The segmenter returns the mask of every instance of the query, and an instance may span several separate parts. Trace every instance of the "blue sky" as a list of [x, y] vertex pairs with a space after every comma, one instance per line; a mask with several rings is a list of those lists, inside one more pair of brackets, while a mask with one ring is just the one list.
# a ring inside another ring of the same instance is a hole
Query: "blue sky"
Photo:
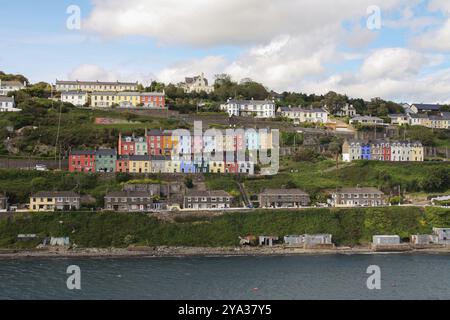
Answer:
[[[40, 1], [18, 0], [3, 3], [1, 10], [5, 13], [0, 21], [0, 70], [10, 73], [22, 73], [34, 82], [41, 81], [53, 82], [57, 79], [112, 80], [132, 80], [146, 83], [154, 79], [176, 83], [186, 77], [204, 72], [211, 80], [215, 74], [225, 72], [237, 80], [247, 76], [277, 91], [300, 91], [310, 93], [324, 93], [331, 90], [362, 98], [381, 97], [401, 102], [450, 102], [450, 0], [376, 0], [380, 13], [381, 29], [369, 30], [365, 23], [371, 15], [365, 10], [374, 3], [367, 0], [354, 1], [350, 0], [279, 0], [275, 6], [270, 0], [218, 0], [214, 1], [200, 0], [183, 1], [179, 0], [80, 0], [44, 0]], [[65, 23], [69, 16], [66, 11], [70, 5], [77, 5], [81, 10], [81, 30], [68, 30]]]

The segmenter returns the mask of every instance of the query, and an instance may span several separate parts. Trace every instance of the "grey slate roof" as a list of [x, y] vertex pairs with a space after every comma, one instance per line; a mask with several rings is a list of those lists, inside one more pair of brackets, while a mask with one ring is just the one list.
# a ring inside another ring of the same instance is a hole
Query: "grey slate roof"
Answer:
[[80, 195], [72, 191], [40, 191], [30, 196], [33, 198], [37, 198], [41, 197], [43, 198], [47, 197], [48, 198], [61, 197], [80, 198]]

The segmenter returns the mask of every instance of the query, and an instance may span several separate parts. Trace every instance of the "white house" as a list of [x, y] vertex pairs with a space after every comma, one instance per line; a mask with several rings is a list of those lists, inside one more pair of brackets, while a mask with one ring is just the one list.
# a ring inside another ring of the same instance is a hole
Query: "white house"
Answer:
[[87, 92], [82, 92], [69, 91], [65, 92], [61, 92], [61, 101], [64, 102], [70, 103], [76, 106], [83, 106], [88, 103], [88, 96]]
[[25, 88], [26, 86], [26, 82], [22, 83], [18, 81], [4, 81], [0, 80], [0, 96], [4, 96], [8, 95], [8, 93], [17, 91]]
[[290, 119], [299, 121], [301, 123], [309, 122], [310, 123], [328, 123], [328, 113], [323, 109], [309, 109], [297, 108], [283, 107], [279, 109], [279, 114], [282, 116]]
[[210, 86], [208, 81], [209, 80], [205, 78], [203, 73], [199, 76], [191, 77], [187, 77], [185, 78], [185, 82], [180, 83], [178, 86], [182, 88], [187, 93], [191, 93], [195, 92], [199, 93], [203, 91], [207, 93], [212, 93], [214, 90], [214, 86]]
[[238, 100], [228, 99], [226, 104], [221, 105], [221, 109], [227, 112], [230, 117], [235, 116], [237, 117], [242, 116], [253, 116], [257, 118], [274, 118], [276, 114], [276, 107], [274, 101], [266, 100]]
[[19, 112], [22, 110], [15, 107], [14, 97], [10, 97], [0, 96], [0, 112]]

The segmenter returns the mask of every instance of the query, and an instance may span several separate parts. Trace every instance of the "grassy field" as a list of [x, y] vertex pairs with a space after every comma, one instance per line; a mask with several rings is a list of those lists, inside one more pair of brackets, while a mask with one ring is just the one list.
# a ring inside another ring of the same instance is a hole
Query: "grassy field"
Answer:
[[[379, 188], [388, 194], [396, 194], [399, 186], [406, 193], [419, 193], [423, 194], [446, 193], [450, 192], [450, 187], [445, 187], [438, 190], [424, 190], [424, 182], [439, 171], [450, 173], [450, 166], [446, 163], [393, 163], [369, 161], [361, 161], [348, 164], [341, 163], [338, 170], [334, 161], [305, 162], [296, 162], [286, 159], [282, 161], [279, 174], [275, 176], [255, 177], [248, 177], [244, 179], [244, 184], [249, 194], [255, 196], [266, 188], [299, 188], [311, 193], [313, 201], [323, 202], [326, 196], [325, 190], [340, 187], [370, 186]], [[233, 177], [221, 176], [207, 176], [207, 185], [212, 189], [228, 188], [232, 190], [234, 181]]]
[[153, 246], [200, 246], [213, 247], [238, 245], [240, 236], [251, 235], [276, 235], [281, 237], [289, 234], [320, 233], [331, 233], [335, 242], [339, 245], [352, 245], [369, 243], [373, 234], [397, 234], [406, 239], [412, 234], [430, 233], [433, 227], [450, 227], [450, 210], [431, 208], [406, 208], [392, 207], [388, 208], [340, 209], [311, 209], [299, 211], [258, 211], [250, 213], [231, 213], [219, 217], [187, 219], [183, 222], [172, 223], [159, 221], [154, 218], [141, 214], [97, 213], [44, 213], [0, 219], [0, 248], [35, 247], [40, 241], [24, 242], [17, 240], [17, 233], [37, 234], [42, 238], [48, 236], [69, 236], [73, 242], [82, 247], [125, 247], [131, 244]]

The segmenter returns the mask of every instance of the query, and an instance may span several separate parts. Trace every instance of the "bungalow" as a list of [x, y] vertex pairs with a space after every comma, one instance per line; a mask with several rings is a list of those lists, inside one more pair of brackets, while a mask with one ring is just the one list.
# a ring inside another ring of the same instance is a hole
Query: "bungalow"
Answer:
[[223, 209], [230, 208], [232, 204], [233, 198], [230, 194], [224, 191], [209, 191], [189, 190], [184, 197], [183, 201], [183, 205], [184, 209], [194, 209], [198, 210], [207, 209]]
[[359, 124], [364, 126], [383, 125], [384, 125], [384, 121], [381, 118], [369, 116], [355, 116], [350, 120], [350, 124]]
[[372, 244], [375, 245], [400, 245], [400, 243], [401, 241], [399, 236], [397, 235], [374, 235], [373, 238]]
[[52, 192], [42, 191], [30, 196], [29, 210], [34, 212], [45, 211], [49, 211], [62, 210], [66, 211], [73, 210], [80, 210], [80, 195], [72, 191], [60, 191]]
[[149, 212], [167, 210], [167, 203], [164, 201], [156, 200], [149, 192], [141, 191], [119, 191], [117, 192], [112, 192], [108, 193], [105, 197], [105, 210], [115, 211], [120, 212]]
[[259, 203], [261, 208], [298, 208], [304, 206], [308, 206], [310, 203], [310, 195], [301, 190], [297, 189], [267, 189], [259, 194]]
[[344, 188], [331, 192], [331, 199], [329, 202], [329, 204], [335, 207], [372, 207], [383, 206], [387, 204], [386, 197], [384, 193], [375, 188], [370, 187]]

